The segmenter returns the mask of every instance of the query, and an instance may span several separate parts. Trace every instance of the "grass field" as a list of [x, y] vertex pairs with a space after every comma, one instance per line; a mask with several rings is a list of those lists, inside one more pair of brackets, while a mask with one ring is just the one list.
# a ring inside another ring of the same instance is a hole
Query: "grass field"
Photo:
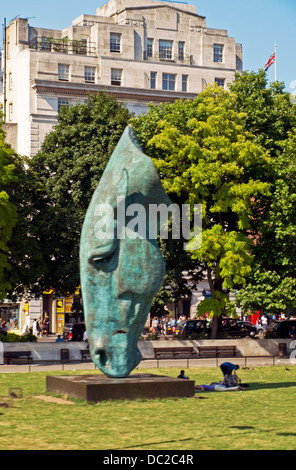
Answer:
[[[54, 401], [48, 401], [45, 385], [45, 376], [71, 373], [67, 372], [10, 373], [0, 374], [0, 395], [7, 396], [9, 388], [22, 387], [22, 398], [14, 399], [11, 408], [0, 408], [0, 450], [181, 450], [296, 450], [296, 366], [283, 367], [275, 366], [241, 370], [239, 375], [242, 381], [251, 385], [243, 392], [199, 392], [195, 398], [169, 399], [162, 400], [108, 401], [95, 404], [88, 404], [83, 401], [64, 397], [54, 397]], [[197, 384], [208, 383], [221, 379], [221, 371], [216, 368], [192, 368], [185, 371]], [[151, 373], [176, 377], [180, 369], [138, 369], [136, 373]], [[72, 371], [71, 374], [89, 373], [89, 371]], [[91, 370], [92, 375], [100, 372]]]

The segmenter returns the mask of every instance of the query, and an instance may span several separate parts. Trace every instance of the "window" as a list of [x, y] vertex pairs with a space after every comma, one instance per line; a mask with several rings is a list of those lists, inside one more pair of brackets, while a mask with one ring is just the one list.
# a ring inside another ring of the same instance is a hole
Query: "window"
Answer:
[[61, 108], [64, 106], [69, 107], [69, 100], [62, 98], [58, 98], [58, 112], [60, 112]]
[[173, 41], [164, 40], [160, 40], [159, 43], [159, 57], [162, 59], [172, 59], [172, 53], [173, 45]]
[[121, 86], [122, 82], [122, 70], [120, 69], [111, 69], [111, 85]]
[[188, 80], [188, 76], [186, 75], [182, 75], [182, 90], [183, 92], [187, 92]]
[[119, 33], [110, 33], [110, 52], [121, 52], [121, 34]]
[[215, 83], [220, 87], [225, 88], [225, 79], [221, 78], [215, 78]]
[[9, 105], [9, 120], [12, 121], [13, 119], [13, 105], [11, 102]]
[[213, 48], [214, 58], [214, 62], [217, 62], [222, 63], [223, 61], [224, 45], [214, 44], [214, 50]]
[[95, 74], [96, 70], [95, 67], [84, 66], [84, 74], [85, 82], [88, 83], [95, 83]]
[[58, 64], [58, 79], [62, 81], [69, 81], [69, 65], [62, 64]]
[[183, 61], [184, 59], [184, 55], [185, 43], [183, 42], [179, 42], [178, 45], [178, 60], [179, 60]]
[[148, 37], [147, 44], [147, 57], [153, 57], [153, 39], [149, 38]]
[[9, 89], [12, 90], [13, 86], [12, 77], [12, 73], [9, 73]]
[[167, 74], [163, 73], [162, 84], [163, 91], [164, 90], [168, 90], [172, 91], [175, 90], [175, 75], [173, 74]]
[[155, 89], [156, 87], [156, 72], [151, 72], [150, 75], [150, 87], [151, 89]]

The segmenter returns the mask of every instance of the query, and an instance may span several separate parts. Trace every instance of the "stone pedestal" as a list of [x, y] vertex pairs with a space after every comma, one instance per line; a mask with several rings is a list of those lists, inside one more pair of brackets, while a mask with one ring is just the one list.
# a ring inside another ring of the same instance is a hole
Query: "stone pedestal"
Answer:
[[117, 378], [113, 379], [103, 375], [87, 375], [65, 376], [46, 376], [46, 386], [47, 392], [57, 394], [66, 394], [70, 397], [82, 399], [88, 402], [97, 402], [105, 400], [132, 400], [140, 398], [149, 398], [147, 399], [174, 397], [193, 397], [195, 392], [195, 381], [148, 374], [133, 374], [126, 378]]

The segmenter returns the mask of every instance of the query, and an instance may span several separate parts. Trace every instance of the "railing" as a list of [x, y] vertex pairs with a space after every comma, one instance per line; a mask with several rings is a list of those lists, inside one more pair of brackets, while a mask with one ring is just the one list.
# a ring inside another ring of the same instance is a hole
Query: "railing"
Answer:
[[173, 62], [186, 64], [191, 65], [192, 63], [192, 57], [191, 55], [183, 54], [176, 53], [176, 54], [166, 52], [164, 53], [155, 52], [149, 55], [146, 51], [144, 54], [144, 60], [150, 61]]
[[134, 26], [143, 27], [144, 25], [144, 20], [141, 19], [125, 18], [118, 22], [118, 25], [125, 26], [123, 25], [130, 26]]
[[47, 37], [36, 37], [30, 42], [29, 46], [30, 48], [38, 51], [53, 52], [72, 54], [92, 56], [96, 56], [96, 50], [93, 43], [91, 43], [84, 39], [80, 40], [71, 40], [67, 38], [58, 39]]

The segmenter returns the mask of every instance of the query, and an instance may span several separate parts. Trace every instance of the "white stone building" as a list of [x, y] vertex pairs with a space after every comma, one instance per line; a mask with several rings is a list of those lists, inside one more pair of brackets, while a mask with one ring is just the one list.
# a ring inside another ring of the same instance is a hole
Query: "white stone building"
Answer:
[[88, 92], [104, 91], [113, 95], [121, 102], [125, 102], [130, 110], [138, 114], [146, 111], [148, 103], [171, 102], [180, 98], [193, 98], [209, 84], [215, 82], [224, 87], [232, 81], [236, 72], [242, 69], [242, 47], [223, 30], [207, 28], [205, 17], [197, 14], [195, 7], [187, 4], [152, 0], [111, 0], [96, 10], [96, 15], [82, 15], [73, 21], [72, 25], [62, 31], [31, 27], [27, 19], [17, 18], [6, 27], [4, 54], [2, 58], [3, 80], [2, 102], [4, 106], [5, 126], [8, 140], [19, 154], [29, 156], [37, 153], [47, 133], [51, 130], [60, 107], [71, 101], [86, 100]]

